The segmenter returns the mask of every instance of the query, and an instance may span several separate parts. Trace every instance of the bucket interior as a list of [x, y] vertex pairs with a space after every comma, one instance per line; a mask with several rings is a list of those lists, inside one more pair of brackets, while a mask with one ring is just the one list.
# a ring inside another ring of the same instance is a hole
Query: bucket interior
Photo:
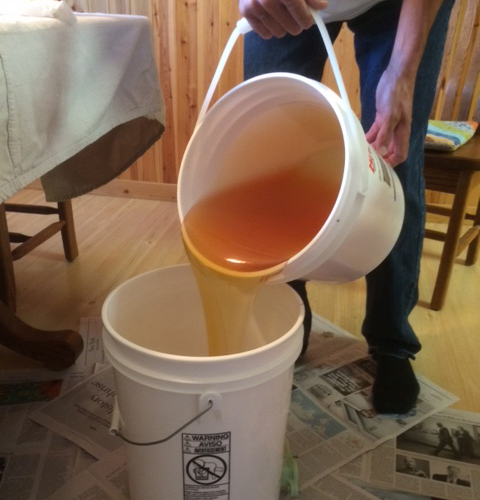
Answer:
[[[106, 328], [118, 339], [133, 344], [135, 349], [146, 350], [151, 353], [190, 357], [208, 357], [208, 350], [203, 311], [199, 294], [190, 266], [174, 266], [153, 271], [134, 278], [122, 285], [112, 293], [105, 303], [102, 315]], [[300, 314], [299, 299], [288, 285], [268, 285], [261, 290], [256, 300], [249, 327], [258, 329], [267, 345], [273, 343], [298, 326]]]
[[265, 76], [242, 83], [219, 100], [207, 114], [204, 121], [192, 137], [183, 161], [179, 186], [179, 205], [181, 217], [200, 199], [211, 194], [256, 178], [267, 176], [290, 169], [304, 169], [311, 182], [327, 186], [338, 194], [343, 180], [345, 161], [345, 141], [335, 104], [337, 96], [327, 88], [305, 79], [271, 75]]
[[[193, 247], [209, 261], [229, 269], [249, 272], [272, 268], [289, 260], [311, 244], [333, 217], [333, 213], [339, 199], [346, 173], [346, 142], [342, 126], [338, 97], [331, 91], [305, 79], [267, 75], [263, 78], [250, 80], [239, 86], [221, 99], [209, 112], [192, 137], [182, 163], [178, 195], [180, 216]], [[222, 260], [225, 254], [232, 258]], [[246, 263], [243, 269], [237, 263]]]

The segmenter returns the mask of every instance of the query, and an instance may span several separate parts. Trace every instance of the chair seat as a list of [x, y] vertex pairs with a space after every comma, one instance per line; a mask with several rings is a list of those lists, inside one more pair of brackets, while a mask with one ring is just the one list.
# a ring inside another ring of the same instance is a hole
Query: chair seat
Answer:
[[435, 163], [435, 169], [444, 169], [460, 168], [465, 169], [480, 170], [480, 132], [477, 130], [476, 134], [460, 148], [454, 151], [437, 151], [429, 150], [425, 151], [426, 167], [431, 161]]
[[457, 193], [459, 180], [461, 175], [471, 176], [474, 182], [475, 172], [480, 172], [480, 134], [477, 133], [474, 137], [463, 146], [456, 150], [451, 152], [443, 151], [431, 151], [425, 152], [425, 164], [424, 168], [426, 189], [453, 194]]

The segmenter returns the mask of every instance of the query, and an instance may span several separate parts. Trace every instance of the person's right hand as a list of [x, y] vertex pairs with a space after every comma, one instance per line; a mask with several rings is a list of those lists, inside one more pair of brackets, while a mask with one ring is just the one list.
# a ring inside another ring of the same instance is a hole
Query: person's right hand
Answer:
[[366, 139], [386, 161], [394, 167], [406, 160], [408, 155], [412, 116], [413, 96], [415, 85], [415, 79], [395, 71], [394, 60], [389, 65], [379, 81], [376, 92], [376, 115], [374, 123], [366, 134]]
[[327, 0], [239, 0], [239, 9], [242, 16], [246, 18], [253, 30], [259, 34], [262, 38], [267, 39], [274, 37], [281, 37], [288, 33], [292, 35], [297, 35], [303, 30], [311, 27], [314, 23], [309, 7], [318, 10], [324, 10], [328, 5]]

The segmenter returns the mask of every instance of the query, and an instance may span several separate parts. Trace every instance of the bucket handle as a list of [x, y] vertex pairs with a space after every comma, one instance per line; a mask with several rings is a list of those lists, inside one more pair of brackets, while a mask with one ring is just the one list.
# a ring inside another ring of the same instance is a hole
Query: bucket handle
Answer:
[[214, 404], [213, 397], [208, 399], [207, 407], [168, 436], [164, 438], [149, 442], [139, 442], [131, 440], [122, 434], [121, 429], [121, 417], [117, 399], [115, 397], [115, 403], [110, 431], [110, 434], [121, 438], [126, 443], [137, 446], [151, 446], [164, 443], [168, 441], [179, 433], [191, 424], [199, 419], [213, 408]]
[[[236, 26], [230, 36], [225, 47], [209, 87], [204, 101], [200, 109], [195, 128], [196, 129], [203, 120], [205, 116], [216, 88], [220, 79], [229, 56], [240, 34], [244, 35], [253, 30], [247, 20], [243, 18], [238, 21]], [[339, 91], [342, 100], [347, 109], [351, 109], [348, 96], [340, 70], [334, 51], [332, 43], [324, 22], [319, 12], [310, 8], [311, 13], [318, 27], [324, 43]]]

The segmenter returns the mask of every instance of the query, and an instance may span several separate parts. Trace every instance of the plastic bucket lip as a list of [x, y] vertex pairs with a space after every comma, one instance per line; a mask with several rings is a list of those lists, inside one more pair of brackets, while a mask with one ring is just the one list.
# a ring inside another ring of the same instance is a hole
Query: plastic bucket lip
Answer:
[[[349, 231], [355, 224], [359, 216], [360, 210], [351, 210], [354, 205], [362, 202], [364, 195], [360, 190], [346, 195], [346, 191], [351, 191], [354, 183], [354, 178], [365, 173], [353, 168], [354, 137], [359, 132], [354, 122], [355, 118], [352, 110], [347, 108], [343, 100], [330, 89], [321, 83], [303, 76], [285, 72], [276, 72], [261, 75], [242, 82], [222, 96], [212, 107], [198, 124], [185, 152], [181, 165], [177, 190], [178, 210], [181, 223], [191, 206], [185, 210], [183, 199], [182, 185], [184, 176], [188, 175], [184, 167], [185, 163], [189, 157], [190, 151], [196, 143], [196, 133], [209, 118], [221, 112], [224, 107], [230, 105], [230, 100], [235, 98], [235, 94], [241, 100], [242, 96], [250, 87], [261, 89], [267, 86], [272, 86], [276, 83], [289, 86], [305, 93], [305, 102], [313, 101], [313, 97], [316, 93], [321, 96], [334, 112], [341, 130], [344, 149], [344, 162], [342, 179], [335, 202], [325, 222], [310, 242], [299, 251], [288, 259], [283, 266], [284, 270], [294, 263], [299, 266], [300, 273], [295, 273], [304, 276], [326, 262], [341, 245], [347, 236]], [[320, 239], [324, 240], [323, 251], [323, 259], [317, 252], [315, 262], [299, 264], [303, 257], [310, 252]], [[268, 280], [269, 284], [284, 282], [284, 271], [274, 273]], [[288, 96], [287, 92], [283, 90], [271, 97], [272, 102], [279, 96]], [[341, 239], [335, 237], [340, 229], [340, 225], [345, 237]], [[234, 107], [239, 107], [240, 103], [234, 103]], [[363, 183], [358, 181], [359, 187]], [[287, 98], [284, 103], [289, 103]]]
[[235, 354], [219, 356], [198, 356], [171, 354], [147, 348], [123, 337], [113, 326], [109, 318], [109, 308], [114, 297], [120, 289], [142, 279], [148, 280], [148, 276], [158, 274], [160, 279], [163, 270], [170, 273], [178, 272], [178, 277], [188, 286], [195, 286], [194, 277], [188, 270], [192, 268], [186, 263], [149, 271], [129, 279], [117, 287], [107, 296], [102, 308], [103, 334], [106, 354], [114, 369], [135, 382], [152, 388], [185, 394], [192, 393], [199, 394], [209, 390], [221, 387], [221, 392], [231, 392], [256, 386], [274, 378], [292, 367], [301, 350], [302, 326], [304, 315], [304, 306], [299, 296], [287, 285], [283, 285], [282, 296], [286, 291], [292, 317], [279, 337], [263, 346]]
[[[275, 340], [263, 346], [236, 354], [213, 356], [191, 356], [172, 354], [152, 350], [139, 345], [125, 338], [114, 329], [108, 317], [108, 311], [109, 305], [120, 288], [132, 283], [143, 278], [148, 275], [158, 273], [160, 269], [155, 269], [133, 277], [129, 279], [112, 290], [103, 303], [101, 316], [104, 327], [115, 340], [128, 348], [133, 350], [141, 354], [154, 358], [168, 360], [174, 362], [184, 362], [190, 364], [214, 364], [219, 365], [234, 360], [240, 362], [246, 358], [261, 354], [285, 343], [295, 334], [297, 330], [303, 322], [303, 314], [300, 314], [288, 332]], [[305, 309], [301, 300], [292, 289], [292, 295], [298, 302], [301, 308], [301, 312]], [[188, 265], [180, 264], [168, 267], [169, 269], [189, 267]]]
[[185, 394], [196, 393], [200, 394], [211, 391], [223, 393], [246, 389], [259, 385], [272, 379], [284, 372], [293, 368], [296, 358], [300, 352], [300, 344], [297, 351], [282, 359], [276, 359], [276, 363], [272, 363], [268, 366], [263, 365], [241, 371], [237, 370], [229, 364], [223, 366], [231, 368], [228, 375], [212, 370], [208, 375], [185, 376], [184, 374], [172, 373], [167, 370], [161, 371], [143, 367], [139, 369], [139, 364], [128, 363], [125, 356], [118, 357], [118, 353], [113, 354], [107, 351], [107, 357], [110, 361], [114, 369], [126, 377], [142, 385], [158, 389]]

